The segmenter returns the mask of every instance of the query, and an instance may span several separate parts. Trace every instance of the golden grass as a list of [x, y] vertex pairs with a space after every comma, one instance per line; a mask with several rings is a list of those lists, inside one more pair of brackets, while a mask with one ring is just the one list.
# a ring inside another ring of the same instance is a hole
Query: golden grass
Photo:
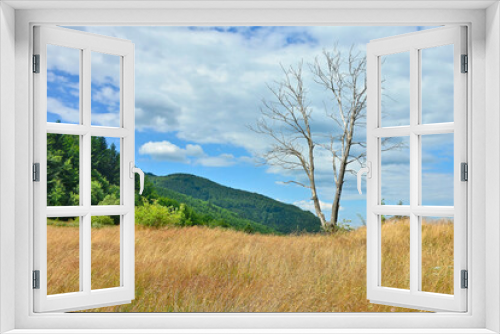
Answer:
[[383, 224], [381, 232], [381, 286], [388, 287], [406, 289], [410, 289], [410, 220], [406, 217], [399, 219], [389, 219]]
[[[47, 225], [47, 238], [48, 245], [47, 250], [48, 294], [55, 294], [79, 291], [79, 227], [53, 226]], [[120, 232], [119, 227], [109, 226], [99, 228], [92, 228], [91, 235], [92, 246], [91, 265], [91, 285], [92, 289], [100, 289], [120, 286]], [[63, 221], [58, 223], [63, 226]]]
[[[398, 312], [411, 310], [368, 303], [366, 299], [366, 228], [361, 228], [352, 232], [333, 235], [292, 235], [288, 236], [252, 235], [234, 231], [199, 227], [155, 229], [136, 227], [136, 298], [131, 304], [90, 310], [94, 312]], [[453, 267], [453, 249], [442, 245], [453, 239], [453, 225], [449, 223], [424, 224], [423, 237], [425, 244], [423, 258], [425, 290], [452, 293], [452, 280], [449, 276]], [[409, 266], [400, 264], [408, 262], [408, 228], [405, 222], [389, 221], [382, 226], [382, 232], [392, 246], [384, 248], [384, 252], [394, 253], [392, 257], [385, 253], [384, 267], [388, 270], [383, 282], [392, 287], [402, 283]], [[118, 269], [107, 264], [117, 262], [116, 258], [100, 262], [98, 271], [92, 271], [93, 280], [105, 282], [119, 282]], [[107, 227], [93, 231], [92, 237], [108, 241], [102, 244], [103, 248], [110, 247], [114, 251], [102, 252], [108, 257], [118, 257], [116, 232], [110, 233], [117, 227]], [[49, 249], [59, 249], [60, 254], [64, 251], [59, 241], [74, 233], [77, 228], [48, 226], [49, 234]], [[49, 280], [49, 284], [71, 285], [68, 281]], [[67, 263], [63, 262], [57, 270], [64, 274]], [[390, 268], [397, 268], [403, 272], [390, 271]], [[69, 281], [75, 277], [66, 275]]]
[[79, 227], [55, 227], [48, 225], [47, 228], [47, 294], [54, 294], [79, 291]]
[[453, 225], [447, 220], [442, 219], [439, 223], [429, 224], [422, 224], [422, 291], [451, 294], [454, 293], [453, 285], [454, 275], [453, 257], [454, 251]]
[[119, 226], [107, 226], [100, 228], [92, 228], [91, 235], [91, 289], [100, 289], [116, 287], [120, 287], [120, 231]]

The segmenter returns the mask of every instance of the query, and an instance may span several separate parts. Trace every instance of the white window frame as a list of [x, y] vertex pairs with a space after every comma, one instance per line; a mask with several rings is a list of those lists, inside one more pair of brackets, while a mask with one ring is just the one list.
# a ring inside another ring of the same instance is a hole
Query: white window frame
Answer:
[[[35, 270], [39, 270], [39, 289], [34, 290], [34, 310], [38, 312], [82, 310], [97, 307], [130, 303], [135, 297], [135, 254], [134, 183], [132, 170], [135, 158], [134, 67], [134, 44], [129, 41], [57, 27], [38, 26], [34, 28], [34, 53], [39, 55], [39, 73], [33, 76], [34, 90], [34, 162], [39, 163], [39, 181], [33, 185], [34, 213], [33, 218], [34, 235], [33, 262]], [[79, 256], [80, 262], [79, 279], [80, 285], [78, 291], [51, 295], [47, 294], [47, 225], [44, 221], [50, 217], [73, 217], [80, 216], [79, 241]], [[48, 59], [47, 48], [51, 44], [66, 48], [71, 48], [79, 53], [80, 74], [79, 105], [80, 123], [76, 124], [52, 123], [47, 121], [47, 63]], [[78, 136], [80, 144], [80, 166], [79, 170], [80, 188], [80, 206], [47, 206], [47, 137], [48, 133]], [[111, 216], [120, 215], [120, 259], [119, 264], [120, 286], [102, 289], [92, 289], [91, 284], [92, 235], [91, 216]], [[93, 53], [101, 53], [116, 56], [119, 60], [119, 86], [120, 102], [118, 127], [96, 126], [91, 124], [91, 58]], [[120, 204], [100, 206], [91, 204], [91, 140], [93, 136], [113, 137], [120, 141]]]
[[[127, 329], [127, 333], [143, 332], [147, 329], [166, 329], [162, 332], [175, 332], [175, 328], [210, 329], [214, 332], [239, 332], [235, 329], [254, 328], [253, 332], [283, 332], [297, 328], [294, 332], [340, 332], [348, 327], [350, 333], [392, 332], [416, 332], [412, 328], [419, 328], [421, 333], [485, 333], [500, 332], [500, 227], [500, 176], [498, 170], [500, 159], [499, 111], [500, 105], [500, 14], [497, 1], [401, 1], [395, 2], [375, 1], [337, 1], [326, 2], [308, 1], [284, 1], [224, 3], [215, 1], [182, 3], [174, 1], [154, 2], [122, 2], [122, 6], [142, 7], [147, 9], [116, 9], [116, 2], [100, 1], [52, 2], [43, 1], [5, 1], [0, 4], [0, 29], [0, 44], [0, 97], [0, 220], [0, 332], [16, 329], [13, 333], [36, 333], [38, 329], [64, 329], [59, 332], [69, 333], [81, 329], [88, 329], [87, 333], [99, 333], [114, 329]], [[468, 293], [469, 307], [467, 313], [405, 314], [316, 313], [310, 314], [37, 314], [32, 313], [33, 293], [31, 289], [32, 211], [32, 184], [30, 180], [33, 124], [32, 115], [32, 77], [29, 71], [32, 40], [32, 26], [36, 24], [81, 25], [267, 25], [400, 25], [402, 21], [406, 25], [464, 24], [469, 27], [469, 45], [470, 67], [468, 101], [468, 131], [470, 135], [469, 214], [468, 267], [470, 272]], [[15, 11], [10, 6], [29, 9]], [[15, 199], [9, 198], [14, 187]], [[97, 9], [108, 6], [114, 10]]]
[[[467, 290], [461, 287], [461, 271], [467, 269], [466, 235], [467, 219], [467, 193], [468, 183], [460, 180], [461, 163], [467, 163], [467, 135], [466, 126], [467, 104], [467, 73], [461, 73], [461, 56], [467, 53], [465, 26], [448, 26], [374, 40], [369, 43], [367, 47], [367, 161], [372, 176], [367, 179], [367, 297], [371, 302], [427, 310], [455, 311], [462, 312], [467, 310]], [[426, 216], [431, 217], [453, 217], [454, 270], [452, 294], [444, 294], [422, 291], [422, 250], [421, 219]], [[453, 45], [453, 121], [449, 123], [438, 123], [428, 124], [422, 123], [422, 92], [421, 88], [422, 72], [421, 51], [438, 47], [444, 45]], [[421, 135], [453, 134], [453, 190], [454, 206], [436, 206], [422, 205], [422, 150]], [[383, 240], [381, 219], [382, 215], [397, 215], [408, 216], [410, 225], [409, 246], [409, 289], [399, 289], [382, 285], [382, 246]], [[409, 55], [409, 124], [398, 126], [383, 126], [382, 117], [382, 56], [398, 54], [404, 52]], [[409, 205], [382, 205], [382, 139], [391, 137], [409, 138]]]

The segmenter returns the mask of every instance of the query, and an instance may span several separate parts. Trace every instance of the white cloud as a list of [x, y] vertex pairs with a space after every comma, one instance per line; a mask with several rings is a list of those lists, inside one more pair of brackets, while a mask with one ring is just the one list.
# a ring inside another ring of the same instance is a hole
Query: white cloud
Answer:
[[49, 70], [47, 73], [47, 82], [56, 82], [59, 84], [67, 84], [69, 80], [68, 79], [66, 76], [60, 75], [55, 74], [53, 71]]
[[48, 112], [55, 114], [60, 116], [62, 122], [79, 123], [80, 118], [79, 114], [79, 110], [65, 105], [60, 101], [51, 97], [47, 97], [47, 108]]
[[115, 127], [119, 127], [120, 125], [120, 114], [115, 112], [111, 112], [109, 113], [93, 113], [91, 116], [91, 121], [93, 125], [108, 126]]
[[48, 44], [47, 47], [47, 66], [49, 70], [56, 70], [63, 71], [72, 75], [80, 75], [80, 50], [71, 48]]
[[98, 89], [93, 89], [92, 100], [93, 101], [99, 102], [106, 105], [109, 105], [117, 107], [119, 105], [120, 101], [120, 91], [117, 89], [115, 89], [110, 86], [103, 86]]
[[237, 163], [237, 162], [235, 158], [232, 154], [220, 154], [222, 155], [209, 157], [210, 156], [198, 158], [195, 163], [207, 167], [226, 167], [231, 166]]
[[190, 162], [189, 157], [200, 157], [205, 155], [205, 154], [201, 146], [197, 145], [188, 144], [184, 149], [168, 141], [154, 142], [150, 142], [152, 141], [146, 143], [139, 148], [139, 154], [150, 155], [154, 159], [164, 161], [181, 162], [188, 163]]
[[150, 141], [142, 145], [139, 149], [140, 154], [151, 156], [153, 159], [163, 161], [179, 162], [189, 164], [201, 165], [205, 167], [226, 167], [234, 165], [238, 163], [246, 163], [252, 158], [245, 156], [237, 158], [231, 154], [224, 153], [217, 156], [209, 156], [200, 145], [187, 144], [184, 149], [168, 141], [154, 142]]
[[105, 54], [93, 51], [91, 54], [91, 76], [92, 84], [100, 86], [107, 84], [107, 85], [111, 85], [116, 87], [120, 87], [120, 56]]
[[243, 163], [251, 164], [252, 165], [256, 165], [258, 162], [256, 158], [248, 156], [242, 156], [238, 158], [239, 161]]

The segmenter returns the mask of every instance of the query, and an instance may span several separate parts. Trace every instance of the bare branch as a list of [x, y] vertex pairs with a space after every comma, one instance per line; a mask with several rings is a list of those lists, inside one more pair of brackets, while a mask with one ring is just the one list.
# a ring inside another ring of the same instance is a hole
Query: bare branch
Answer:
[[281, 182], [284, 184], [296, 184], [305, 188], [309, 188], [310, 189], [311, 187], [304, 184], [300, 182], [292, 180], [290, 180], [288, 181]]

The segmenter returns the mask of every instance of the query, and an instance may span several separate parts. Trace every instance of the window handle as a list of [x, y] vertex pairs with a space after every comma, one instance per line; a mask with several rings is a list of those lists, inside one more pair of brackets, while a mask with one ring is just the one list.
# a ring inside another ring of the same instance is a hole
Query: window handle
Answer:
[[131, 179], [134, 179], [134, 175], [135, 173], [139, 174], [140, 178], [140, 189], [139, 194], [143, 195], [142, 194], [144, 189], [144, 172], [139, 168], [135, 167], [134, 162], [130, 162], [129, 164], [130, 176]]
[[357, 173], [357, 187], [359, 194], [362, 194], [361, 185], [361, 177], [363, 173], [365, 173], [367, 174], [367, 178], [371, 178], [371, 162], [367, 162], [366, 167], [361, 168]]

